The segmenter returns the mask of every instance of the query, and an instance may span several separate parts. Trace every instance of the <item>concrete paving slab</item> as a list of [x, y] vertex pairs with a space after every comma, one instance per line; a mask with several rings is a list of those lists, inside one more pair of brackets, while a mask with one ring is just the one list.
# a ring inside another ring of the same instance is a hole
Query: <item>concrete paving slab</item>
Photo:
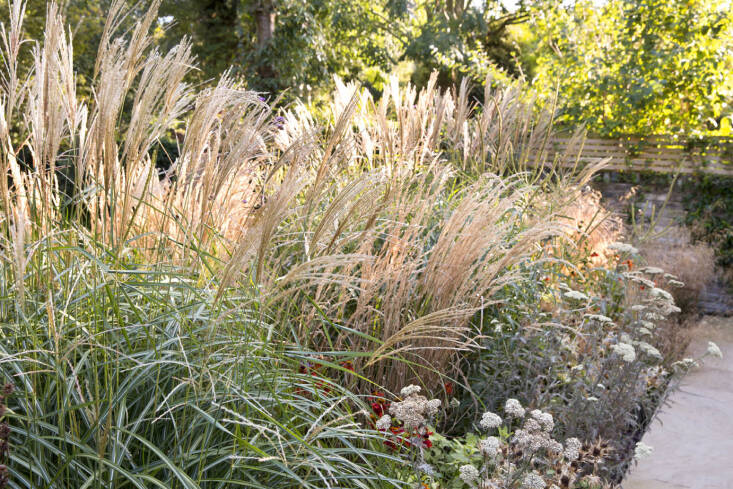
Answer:
[[671, 395], [671, 404], [665, 408], [641, 441], [654, 448], [653, 454], [631, 469], [622, 485], [623, 489], [733, 489], [733, 318], [722, 318], [709, 316], [702, 319], [700, 329], [689, 349], [690, 356], [698, 356], [706, 350], [708, 341], [716, 342], [724, 354], [723, 360], [706, 356], [705, 365], [691, 373], [685, 378], [680, 389]]

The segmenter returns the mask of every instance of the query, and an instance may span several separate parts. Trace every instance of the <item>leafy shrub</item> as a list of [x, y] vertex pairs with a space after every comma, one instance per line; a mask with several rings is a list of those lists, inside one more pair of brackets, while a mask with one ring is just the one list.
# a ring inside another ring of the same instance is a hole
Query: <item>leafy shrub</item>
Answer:
[[[644, 428], [664, 398], [671, 372], [670, 364], [678, 358], [664, 359], [657, 328], [666, 317], [679, 311], [670, 294], [658, 287], [667, 284], [677, 284], [673, 277], [653, 268], [637, 270], [630, 254], [637, 251], [627, 245], [610, 245], [619, 252], [615, 269], [595, 268], [588, 259], [585, 266], [568, 270], [564, 267], [542, 264], [533, 266], [534, 280], [506, 287], [506, 301], [485, 316], [493, 319], [483, 322], [481, 349], [467, 358], [466, 367], [471, 392], [486, 409], [497, 410], [502, 399], [515, 398], [528, 406], [547, 408], [558, 420], [554, 433], [559, 436], [593, 440], [599, 437], [614, 443], [616, 456], [608, 460], [607, 468], [612, 476], [618, 477], [623, 473], [634, 435]], [[474, 400], [469, 396], [461, 402], [475, 416]]]

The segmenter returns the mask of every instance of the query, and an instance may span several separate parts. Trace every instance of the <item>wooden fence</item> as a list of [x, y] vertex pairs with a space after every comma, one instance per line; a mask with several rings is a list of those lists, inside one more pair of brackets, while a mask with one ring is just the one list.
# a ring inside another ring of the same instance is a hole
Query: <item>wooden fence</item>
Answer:
[[[678, 138], [671, 136], [658, 136], [640, 137], [629, 136], [612, 139], [608, 138], [586, 138], [579, 159], [581, 163], [593, 163], [606, 158], [610, 159], [606, 168], [610, 170], [639, 171], [650, 171], [666, 173], [673, 173], [679, 171], [683, 173], [706, 173], [733, 176], [733, 137], [709, 137], [702, 140], [690, 138]], [[578, 141], [570, 138], [556, 137], [550, 141], [548, 150], [550, 162], [557, 158], [562, 166], [570, 166], [575, 164], [575, 158], [578, 154]], [[567, 148], [571, 144], [577, 149]]]

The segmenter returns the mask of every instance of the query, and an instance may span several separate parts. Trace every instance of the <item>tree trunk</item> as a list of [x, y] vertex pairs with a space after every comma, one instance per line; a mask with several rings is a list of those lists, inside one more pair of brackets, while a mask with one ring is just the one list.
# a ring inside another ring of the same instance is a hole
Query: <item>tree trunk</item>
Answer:
[[275, 17], [276, 16], [272, 0], [261, 0], [257, 2], [253, 11], [256, 25], [256, 40], [258, 48], [262, 48], [270, 41], [273, 36]]
[[[256, 32], [256, 47], [261, 51], [265, 49], [269, 44], [273, 36], [276, 14], [273, 0], [257, 0], [252, 11], [254, 16]], [[265, 59], [261, 63], [257, 69], [259, 76], [266, 79], [272, 79], [277, 76], [271, 62]]]

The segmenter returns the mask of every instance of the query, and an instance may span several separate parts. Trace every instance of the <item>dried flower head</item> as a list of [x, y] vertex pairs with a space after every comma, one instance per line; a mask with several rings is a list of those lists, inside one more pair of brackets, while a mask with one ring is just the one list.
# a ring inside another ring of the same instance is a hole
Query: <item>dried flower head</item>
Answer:
[[641, 269], [642, 272], [652, 275], [662, 274], [665, 272], [661, 268], [649, 266], [648, 266]]
[[566, 298], [577, 300], [587, 300], [588, 296], [581, 292], [575, 290], [571, 290], [566, 292], [563, 294]]
[[617, 251], [620, 253], [637, 254], [638, 250], [630, 244], [619, 242], [613, 242], [608, 245], [607, 248], [613, 250]]
[[404, 429], [409, 432], [418, 430], [428, 424], [430, 418], [436, 415], [441, 405], [441, 401], [437, 399], [429, 400], [425, 397], [417, 393], [421, 389], [417, 386], [409, 386], [402, 389], [401, 394], [408, 393], [401, 402], [392, 403], [389, 408], [389, 412], [394, 418], [403, 423]]
[[590, 320], [599, 322], [604, 323], [612, 323], [613, 321], [612, 319], [604, 315], [598, 314], [586, 314], [585, 317]]
[[654, 297], [658, 297], [670, 302], [673, 302], [674, 300], [671, 294], [668, 292], [662, 289], [655, 287], [651, 289], [651, 293]]
[[648, 355], [658, 359], [662, 359], [662, 356], [658, 349], [646, 342], [640, 341], [638, 344], [639, 349]]
[[687, 357], [679, 361], [673, 363], [672, 366], [675, 367], [679, 367], [686, 370], [699, 367], [699, 363], [694, 359]]

